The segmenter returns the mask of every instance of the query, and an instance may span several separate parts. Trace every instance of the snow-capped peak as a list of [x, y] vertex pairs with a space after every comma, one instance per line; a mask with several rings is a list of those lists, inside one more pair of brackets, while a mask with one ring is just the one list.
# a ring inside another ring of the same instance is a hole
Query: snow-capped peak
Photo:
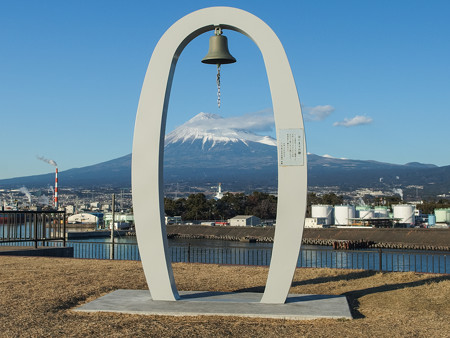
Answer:
[[265, 136], [257, 135], [250, 131], [236, 128], [228, 127], [227, 119], [215, 114], [205, 113], [202, 112], [192, 118], [185, 123], [166, 135], [165, 142], [166, 146], [172, 143], [181, 142], [193, 142], [196, 140], [202, 140], [203, 146], [207, 141], [212, 142], [211, 148], [215, 146], [217, 143], [240, 142], [247, 144], [248, 141], [260, 143], [272, 146], [276, 146], [276, 140], [269, 136]]
[[186, 122], [185, 124], [194, 123], [205, 120], [211, 120], [215, 119], [215, 120], [219, 119], [223, 119], [224, 118], [216, 114], [208, 113], [201, 112]]

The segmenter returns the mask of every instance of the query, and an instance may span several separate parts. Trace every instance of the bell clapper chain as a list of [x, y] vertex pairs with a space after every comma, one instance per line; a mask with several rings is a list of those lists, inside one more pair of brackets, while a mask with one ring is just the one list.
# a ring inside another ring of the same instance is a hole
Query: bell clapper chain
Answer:
[[221, 97], [220, 86], [220, 69], [221, 65], [219, 64], [217, 64], [217, 81], [216, 79], [217, 85], [217, 100], [218, 108], [220, 108], [221, 104], [221, 100], [220, 95]]
[[[216, 78], [217, 86], [217, 100], [218, 108], [220, 109], [221, 104], [221, 100], [220, 95], [221, 95], [220, 90], [220, 72], [221, 64], [217, 64], [217, 80]], [[222, 35], [222, 30], [220, 26], [216, 27], [215, 28], [215, 35]]]
[[217, 89], [217, 103], [219, 109], [221, 106], [221, 85], [220, 72], [222, 64], [228, 64], [236, 62], [236, 60], [230, 53], [228, 49], [228, 41], [226, 36], [222, 35], [222, 30], [220, 26], [216, 26], [214, 35], [210, 37], [209, 42], [209, 48], [208, 53], [201, 61], [202, 63], [209, 64], [217, 64], [217, 75], [216, 79]]

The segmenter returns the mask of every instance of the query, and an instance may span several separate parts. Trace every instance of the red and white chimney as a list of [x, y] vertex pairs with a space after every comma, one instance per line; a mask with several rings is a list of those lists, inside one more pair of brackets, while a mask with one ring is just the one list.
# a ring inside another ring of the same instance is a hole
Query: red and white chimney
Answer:
[[54, 205], [55, 209], [58, 209], [58, 169], [56, 166], [55, 176], [55, 180], [54, 197]]

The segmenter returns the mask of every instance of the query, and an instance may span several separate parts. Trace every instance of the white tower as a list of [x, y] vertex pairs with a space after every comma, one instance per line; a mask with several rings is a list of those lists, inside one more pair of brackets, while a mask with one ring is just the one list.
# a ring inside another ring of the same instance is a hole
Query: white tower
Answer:
[[223, 194], [221, 188], [221, 183], [219, 183], [218, 186], [218, 191], [215, 196], [214, 198], [217, 200], [221, 199], [223, 196]]

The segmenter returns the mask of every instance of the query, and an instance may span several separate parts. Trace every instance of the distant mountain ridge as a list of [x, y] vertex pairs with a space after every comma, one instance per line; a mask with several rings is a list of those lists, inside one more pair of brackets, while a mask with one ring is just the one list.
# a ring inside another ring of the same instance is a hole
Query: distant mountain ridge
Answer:
[[405, 166], [420, 168], [434, 168], [439, 167], [433, 164], [427, 164], [416, 162], [408, 162], [410, 163], [406, 163]]
[[[187, 186], [198, 186], [224, 182], [230, 190], [265, 189], [274, 189], [277, 185], [277, 155], [276, 140], [268, 136], [257, 135], [247, 130], [227, 127], [226, 122], [222, 117], [212, 114], [200, 113], [167, 135], [164, 150], [164, 180], [166, 184], [178, 183]], [[344, 159], [308, 154], [308, 186], [337, 186], [344, 190], [349, 190], [365, 187], [382, 188], [387, 185], [406, 186], [411, 185], [422, 186], [432, 193], [448, 193], [450, 189], [450, 166], [440, 167], [433, 165], [414, 162], [402, 165], [371, 161]], [[89, 166], [59, 172], [60, 186], [110, 186], [123, 187], [131, 185], [131, 153], [116, 159]], [[51, 185], [54, 179], [54, 173], [0, 180], [0, 188], [27, 186], [44, 186]]]

